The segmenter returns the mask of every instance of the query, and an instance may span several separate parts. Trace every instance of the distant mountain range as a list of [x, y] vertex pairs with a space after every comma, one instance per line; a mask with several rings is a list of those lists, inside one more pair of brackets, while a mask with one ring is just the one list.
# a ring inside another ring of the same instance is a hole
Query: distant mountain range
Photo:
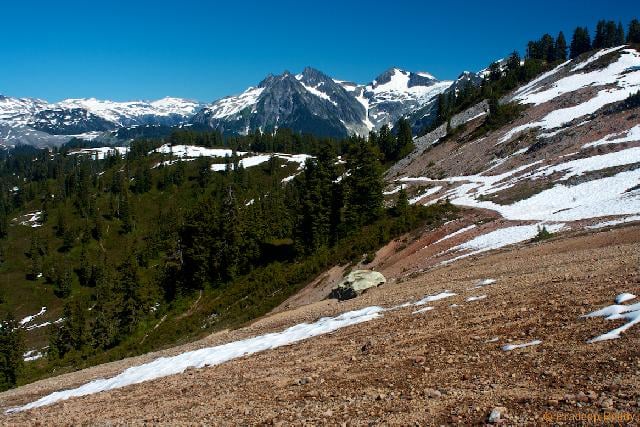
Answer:
[[150, 102], [145, 101], [119, 102], [93, 99], [70, 99], [55, 103], [33, 98], [17, 98], [0, 95], [0, 145], [59, 145], [75, 137], [90, 140], [112, 141], [132, 136], [129, 130], [141, 127], [164, 127], [191, 126], [218, 130], [226, 134], [245, 134], [253, 130], [270, 131], [284, 127], [321, 136], [343, 137], [352, 134], [365, 135], [385, 124], [393, 125], [400, 117], [408, 117], [418, 132], [433, 120], [437, 95], [448, 90], [453, 90], [465, 79], [477, 84], [481, 81], [481, 73], [463, 73], [457, 81], [442, 81], [425, 72], [412, 72], [394, 68], [387, 70], [371, 82], [364, 85], [332, 78], [318, 70], [308, 67], [299, 74], [292, 74], [287, 71], [279, 75], [269, 75], [255, 87], [250, 87], [241, 94], [220, 99], [210, 104], [170, 97]]

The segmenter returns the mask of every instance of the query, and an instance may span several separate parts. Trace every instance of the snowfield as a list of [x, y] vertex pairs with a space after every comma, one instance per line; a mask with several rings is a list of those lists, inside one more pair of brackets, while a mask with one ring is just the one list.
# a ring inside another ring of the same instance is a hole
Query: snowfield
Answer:
[[[13, 413], [48, 405], [67, 399], [119, 388], [181, 373], [190, 368], [201, 368], [218, 365], [237, 358], [296, 343], [314, 337], [333, 332], [339, 329], [376, 319], [382, 316], [384, 312], [412, 306], [422, 306], [428, 303], [457, 295], [449, 291], [444, 291], [437, 294], [426, 296], [416, 302], [408, 302], [399, 306], [388, 308], [373, 306], [343, 313], [334, 317], [324, 317], [312, 323], [301, 323], [290, 327], [280, 332], [269, 333], [212, 347], [187, 352], [171, 357], [161, 357], [151, 362], [129, 368], [113, 378], [95, 380], [76, 388], [54, 392], [24, 406], [9, 409], [6, 413]], [[435, 308], [428, 306], [413, 312], [421, 313]], [[34, 352], [25, 353], [24, 357], [40, 357]]]
[[[640, 90], [640, 52], [633, 49], [624, 49], [620, 46], [609, 50], [612, 52], [620, 49], [620, 58], [605, 68], [585, 73], [574, 73], [555, 82], [552, 87], [545, 90], [539, 88], [535, 85], [544, 80], [542, 76], [519, 90], [515, 93], [513, 100], [526, 104], [539, 105], [550, 101], [562, 95], [589, 87], [602, 87], [593, 98], [574, 106], [554, 110], [538, 121], [525, 124], [514, 128], [509, 131], [500, 139], [499, 144], [510, 140], [516, 135], [527, 129], [538, 128], [545, 130], [558, 128], [576, 119], [593, 113], [608, 104], [623, 100]], [[550, 73], [555, 73], [565, 65], [560, 65]], [[598, 52], [602, 55], [610, 52]]]
[[[178, 161], [190, 161], [199, 157], [224, 158], [229, 158], [234, 154], [233, 150], [224, 148], [209, 148], [197, 146], [185, 145], [175, 145], [165, 144], [151, 152], [171, 155], [177, 157], [175, 159], [162, 162], [163, 165], [171, 165]], [[253, 153], [242, 151], [238, 151], [234, 153], [241, 158], [238, 163], [247, 168], [257, 166], [268, 161], [273, 157], [289, 162], [298, 163], [298, 170], [302, 170], [306, 161], [313, 156], [302, 154], [268, 153], [270, 154]], [[224, 163], [211, 164], [211, 170], [220, 172], [226, 170], [227, 165]]]
[[118, 388], [184, 372], [187, 368], [200, 368], [217, 365], [233, 359], [263, 351], [295, 343], [306, 339], [335, 331], [342, 328], [378, 318], [385, 309], [373, 306], [332, 317], [322, 318], [313, 323], [302, 323], [291, 327], [281, 332], [267, 334], [218, 346], [187, 352], [176, 356], [159, 358], [149, 363], [129, 368], [120, 374], [110, 379], [97, 379], [77, 388], [52, 393], [24, 406], [11, 409], [7, 412], [17, 412], [52, 404], [59, 401]]

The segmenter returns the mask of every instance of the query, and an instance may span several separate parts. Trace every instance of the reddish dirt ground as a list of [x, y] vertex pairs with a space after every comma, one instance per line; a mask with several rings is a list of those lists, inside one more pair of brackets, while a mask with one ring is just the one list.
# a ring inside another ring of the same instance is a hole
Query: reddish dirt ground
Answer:
[[[198, 423], [221, 425], [250, 424], [344, 424], [353, 425], [386, 424], [400, 425], [483, 424], [493, 408], [502, 407], [502, 421], [510, 425], [554, 423], [575, 416], [635, 416], [640, 423], [640, 326], [633, 327], [617, 340], [589, 344], [585, 341], [623, 324], [619, 321], [580, 318], [584, 314], [610, 304], [619, 292], [640, 293], [640, 225], [588, 234], [561, 236], [543, 243], [527, 244], [438, 267], [398, 283], [390, 282], [348, 302], [321, 301], [265, 317], [244, 329], [216, 334], [202, 341], [163, 353], [169, 354], [282, 329], [293, 324], [372, 305], [388, 307], [447, 289], [458, 295], [429, 304], [435, 309], [414, 315], [411, 307], [385, 312], [381, 318], [291, 345], [222, 364], [120, 389], [79, 398], [30, 411], [3, 416], [2, 424], [67, 424]], [[120, 372], [124, 368], [154, 358], [156, 353], [42, 381], [0, 394], [3, 408], [27, 403], [49, 392]], [[501, 350], [503, 344], [527, 342], [538, 339], [542, 344], [512, 351]], [[494, 278], [497, 283], [478, 289], [471, 289], [478, 280]], [[488, 295], [485, 299], [469, 302], [468, 296]]]

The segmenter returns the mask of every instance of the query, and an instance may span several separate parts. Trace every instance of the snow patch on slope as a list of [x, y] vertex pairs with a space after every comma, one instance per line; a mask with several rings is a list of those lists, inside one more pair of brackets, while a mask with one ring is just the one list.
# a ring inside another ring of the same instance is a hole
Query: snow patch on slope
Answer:
[[200, 368], [217, 365], [240, 357], [291, 344], [313, 337], [329, 333], [345, 327], [369, 321], [380, 317], [384, 309], [377, 306], [373, 306], [358, 310], [347, 312], [335, 317], [324, 317], [313, 323], [301, 323], [279, 332], [266, 334], [213, 347], [187, 352], [171, 357], [162, 357], [145, 364], [129, 368], [120, 374], [112, 378], [95, 380], [76, 388], [52, 393], [26, 405], [11, 409], [7, 412], [17, 412], [52, 404], [59, 401], [71, 398], [119, 388], [184, 372], [187, 368]]

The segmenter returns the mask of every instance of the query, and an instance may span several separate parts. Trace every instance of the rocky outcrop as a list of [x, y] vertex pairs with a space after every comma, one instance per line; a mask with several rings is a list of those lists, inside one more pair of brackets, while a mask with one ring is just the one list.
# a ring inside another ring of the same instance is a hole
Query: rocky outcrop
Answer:
[[354, 298], [371, 288], [376, 287], [386, 282], [385, 277], [379, 272], [368, 270], [356, 270], [348, 274], [346, 278], [331, 291], [330, 298], [334, 298], [340, 300], [345, 300]]

